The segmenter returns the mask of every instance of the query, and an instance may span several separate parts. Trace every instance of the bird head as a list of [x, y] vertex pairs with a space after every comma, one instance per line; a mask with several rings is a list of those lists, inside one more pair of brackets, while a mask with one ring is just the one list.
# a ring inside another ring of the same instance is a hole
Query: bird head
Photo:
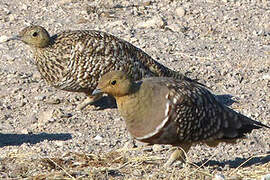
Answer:
[[42, 27], [40, 26], [33, 25], [25, 28], [21, 31], [20, 31], [19, 35], [13, 37], [7, 40], [7, 41], [14, 40], [19, 40], [29, 45], [34, 47], [41, 48], [48, 46], [50, 43], [50, 36], [48, 32]]
[[129, 77], [128, 75], [121, 71], [113, 71], [108, 73], [107, 73], [101, 77], [101, 78], [96, 89], [93, 91], [92, 95], [98, 94], [103, 92], [113, 96], [117, 98], [118, 97], [124, 96], [129, 94], [131, 92], [133, 83]]

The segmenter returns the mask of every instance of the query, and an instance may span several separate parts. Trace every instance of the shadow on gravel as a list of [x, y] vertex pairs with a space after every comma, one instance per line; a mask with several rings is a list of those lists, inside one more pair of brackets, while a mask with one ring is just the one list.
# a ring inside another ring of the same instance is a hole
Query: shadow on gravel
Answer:
[[117, 108], [116, 100], [111, 96], [103, 96], [102, 98], [92, 104], [96, 107], [98, 107], [97, 111], [98, 110], [111, 109]]
[[270, 162], [270, 152], [268, 152], [265, 156], [261, 157], [247, 158], [237, 158], [234, 160], [230, 160], [221, 162], [213, 160], [207, 161], [209, 160], [204, 160], [198, 163], [195, 163], [199, 166], [202, 166], [200, 165], [204, 164], [204, 166], [216, 166], [220, 167], [229, 166], [231, 168], [236, 168], [240, 166], [243, 167], [248, 167], [256, 164], [257, 165], [261, 164], [265, 164], [269, 162]]
[[[111, 96], [103, 96], [103, 97], [94, 103], [92, 104], [99, 109], [96, 110], [112, 109], [117, 108], [116, 100]], [[223, 104], [227, 106], [229, 106], [236, 102], [238, 102], [232, 99], [233, 96], [228, 94], [223, 94], [225, 95], [217, 95], [215, 96], [218, 101]]]
[[45, 140], [51, 141], [56, 140], [66, 141], [67, 140], [72, 139], [72, 138], [71, 134], [67, 133], [51, 134], [46, 133], [34, 134], [1, 134], [0, 132], [0, 147], [9, 146], [18, 146], [24, 143], [36, 144]]
[[232, 99], [233, 96], [228, 94], [223, 94], [225, 95], [217, 95], [215, 96], [218, 101], [224, 105], [229, 106], [236, 102], [238, 102]]

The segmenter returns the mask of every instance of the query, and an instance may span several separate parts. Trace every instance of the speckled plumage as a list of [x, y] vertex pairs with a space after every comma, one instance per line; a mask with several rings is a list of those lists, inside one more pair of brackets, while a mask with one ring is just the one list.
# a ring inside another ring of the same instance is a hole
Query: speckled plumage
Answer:
[[49, 33], [42, 26], [29, 26], [22, 30], [17, 38], [32, 47], [34, 55], [34, 59], [39, 71], [48, 84], [60, 89], [73, 92], [83, 92], [90, 95], [97, 85], [99, 78], [104, 74], [112, 70], [120, 70], [127, 73], [133, 77], [133, 79], [138, 80], [144, 77], [157, 76], [165, 76], [193, 81], [182, 74], [176, 72], [164, 66], [153, 59], [143, 51], [129, 43], [114, 36], [104, 32], [92, 30], [87, 30], [67, 31], [59, 33], [50, 37]]
[[250, 133], [254, 129], [258, 129], [262, 127], [269, 127], [238, 113], [218, 102], [212, 93], [202, 86], [193, 82], [164, 77], [152, 77], [134, 83], [125, 73], [119, 71], [115, 71], [106, 74], [101, 79], [99, 83], [98, 88], [94, 93], [100, 91], [107, 93], [115, 97], [120, 113], [124, 118], [129, 131], [134, 138], [143, 142], [154, 144], [169, 144], [182, 147], [187, 152], [192, 144], [203, 142], [210, 146], [216, 146], [219, 142], [235, 143], [236, 139], [244, 137], [246, 133]]

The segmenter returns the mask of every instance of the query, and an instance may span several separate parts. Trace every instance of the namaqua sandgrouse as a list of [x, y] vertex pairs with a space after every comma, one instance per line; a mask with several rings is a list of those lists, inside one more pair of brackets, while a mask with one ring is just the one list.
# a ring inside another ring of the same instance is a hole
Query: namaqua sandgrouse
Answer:
[[192, 80], [179, 73], [168, 68], [156, 61], [143, 51], [126, 41], [104, 32], [93, 30], [78, 30], [61, 32], [52, 36], [41, 26], [34, 25], [25, 28], [16, 36], [7, 40], [19, 40], [30, 46], [33, 49], [34, 61], [41, 75], [50, 86], [64, 90], [74, 92], [84, 92], [89, 97], [77, 107], [80, 109], [97, 100], [101, 96], [91, 96], [92, 92], [96, 87], [101, 76], [107, 72], [114, 70], [121, 70], [132, 76], [133, 79], [138, 80], [144, 77], [159, 76], [173, 77], [180, 79]]
[[140, 141], [152, 144], [170, 144], [179, 147], [171, 156], [165, 165], [170, 165], [177, 159], [185, 161], [185, 154], [193, 144], [200, 143], [205, 143], [210, 146], [217, 146], [220, 142], [235, 143], [236, 139], [245, 137], [245, 133], [249, 133], [254, 129], [258, 129], [262, 127], [270, 127], [258, 122], [238, 113], [218, 102], [212, 93], [202, 86], [198, 84], [188, 81], [165, 77], [151, 77], [136, 82], [130, 79], [124, 72], [118, 71], [113, 71], [103, 75], [96, 89], [92, 94], [99, 94], [100, 92], [107, 93], [115, 97], [119, 111], [125, 120], [126, 125], [128, 130], [134, 138]]

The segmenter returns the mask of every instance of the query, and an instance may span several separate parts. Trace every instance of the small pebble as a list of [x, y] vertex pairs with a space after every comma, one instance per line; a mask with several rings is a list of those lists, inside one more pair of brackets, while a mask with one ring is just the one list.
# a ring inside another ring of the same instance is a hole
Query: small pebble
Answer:
[[54, 141], [55, 144], [60, 147], [65, 145], [63, 144], [66, 142], [62, 141]]
[[266, 74], [262, 76], [262, 79], [265, 80], [270, 80], [270, 74]]
[[265, 174], [267, 175], [262, 176], [261, 180], [270, 180], [270, 174]]
[[181, 17], [185, 16], [186, 11], [185, 10], [183, 7], [179, 7], [177, 8], [176, 8], [175, 12], [177, 16]]
[[48, 99], [46, 102], [46, 103], [51, 104], [60, 104], [61, 102], [62, 101], [58, 98], [50, 98], [52, 99]]
[[213, 179], [214, 180], [225, 180], [225, 176], [221, 174], [216, 174]]
[[179, 24], [169, 24], [171, 25], [167, 25], [166, 28], [168, 28], [173, 31], [176, 32], [181, 32], [181, 28]]
[[156, 144], [152, 146], [153, 151], [156, 152], [160, 152], [163, 148], [163, 146], [161, 145]]
[[153, 17], [153, 18], [146, 21], [143, 21], [137, 24], [137, 28], [143, 28], [158, 27], [163, 27], [165, 24], [164, 20], [159, 16], [157, 16]]
[[53, 116], [53, 110], [46, 110], [48, 111], [44, 111], [39, 114], [38, 119], [39, 123], [44, 123], [51, 122], [51, 119], [54, 119], [52, 118]]
[[37, 95], [39, 96], [35, 96], [34, 99], [37, 101], [42, 101], [47, 97], [44, 95]]
[[0, 43], [2, 43], [6, 42], [9, 38], [7, 36], [3, 35], [4, 36], [0, 36]]
[[20, 132], [23, 134], [30, 134], [31, 133], [28, 129], [24, 129]]
[[96, 135], [98, 136], [94, 137], [94, 140], [98, 141], [102, 141], [103, 139], [100, 135]]

